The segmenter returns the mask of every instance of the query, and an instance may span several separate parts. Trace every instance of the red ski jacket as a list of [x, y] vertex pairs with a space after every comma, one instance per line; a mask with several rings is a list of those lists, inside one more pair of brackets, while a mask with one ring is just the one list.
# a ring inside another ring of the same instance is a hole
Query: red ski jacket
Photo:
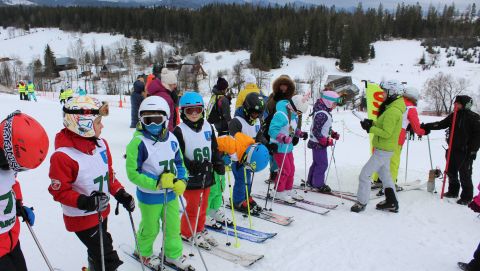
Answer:
[[[14, 225], [12, 229], [6, 233], [0, 234], [0, 257], [2, 257], [7, 254], [11, 252], [16, 245], [17, 245], [20, 232], [20, 221], [17, 217]], [[17, 180], [15, 183], [12, 187], [16, 197], [16, 200], [22, 200], [22, 195], [20, 185]], [[15, 211], [17, 210], [12, 210]]]
[[[420, 124], [417, 110], [413, 102], [412, 102], [406, 98], [404, 98], [405, 104], [407, 107], [405, 114], [404, 118], [406, 117], [408, 122], [411, 126], [413, 130], [418, 136], [422, 136], [425, 135], [425, 131], [421, 128], [420, 129]], [[406, 138], [406, 129], [402, 127], [402, 129], [400, 133], [398, 145], [403, 146], [405, 142]], [[412, 107], [408, 108], [410, 105]]]
[[[68, 206], [78, 208], [77, 200], [80, 195], [78, 192], [73, 190], [72, 185], [78, 174], [79, 167], [77, 162], [73, 160], [66, 154], [62, 152], [55, 152], [50, 159], [50, 167], [49, 176], [52, 181], [48, 189], [53, 196], [54, 200]], [[80, 136], [64, 128], [56, 135], [55, 142], [55, 149], [62, 147], [71, 147], [86, 154], [91, 154], [96, 147], [94, 141]], [[72, 217], [64, 214], [64, 221], [67, 230], [73, 232], [79, 232], [93, 227], [98, 225], [98, 218], [96, 214], [85, 216]], [[107, 143], [104, 139], [99, 139], [104, 141], [107, 151], [109, 179], [108, 181], [110, 194], [115, 195], [119, 190], [123, 188], [121, 184], [116, 178], [113, 170], [111, 153]], [[110, 211], [110, 206], [102, 212], [102, 217], [106, 218]]]

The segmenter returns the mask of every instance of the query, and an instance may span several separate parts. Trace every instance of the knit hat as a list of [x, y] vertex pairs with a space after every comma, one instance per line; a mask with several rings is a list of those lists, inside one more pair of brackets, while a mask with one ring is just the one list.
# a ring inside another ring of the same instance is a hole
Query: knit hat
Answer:
[[216, 84], [218, 90], [222, 91], [227, 89], [229, 85], [227, 81], [224, 78], [220, 77], [219, 77]]
[[322, 102], [329, 108], [332, 108], [334, 104], [336, 104], [340, 103], [341, 100], [339, 94], [333, 91], [323, 91], [321, 98]]
[[245, 84], [256, 84], [256, 78], [251, 74], [247, 74], [245, 77]]
[[165, 84], [169, 85], [173, 84], [177, 84], [177, 74], [176, 76], [175, 72], [171, 71], [166, 68], [163, 68], [162, 70], [161, 77], [161, 81]]
[[305, 114], [307, 112], [308, 108], [307, 98], [306, 98], [302, 95], [296, 95], [292, 97], [292, 99], [293, 103], [296, 109], [302, 112], [302, 114]]

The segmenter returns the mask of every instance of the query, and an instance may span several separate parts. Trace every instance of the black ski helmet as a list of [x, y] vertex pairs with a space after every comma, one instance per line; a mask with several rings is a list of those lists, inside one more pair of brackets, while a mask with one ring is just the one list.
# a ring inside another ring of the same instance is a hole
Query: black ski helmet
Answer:
[[253, 92], [247, 95], [243, 103], [243, 107], [245, 111], [248, 115], [255, 112], [255, 113], [262, 114], [264, 110], [265, 104], [263, 97], [258, 94], [259, 93]]

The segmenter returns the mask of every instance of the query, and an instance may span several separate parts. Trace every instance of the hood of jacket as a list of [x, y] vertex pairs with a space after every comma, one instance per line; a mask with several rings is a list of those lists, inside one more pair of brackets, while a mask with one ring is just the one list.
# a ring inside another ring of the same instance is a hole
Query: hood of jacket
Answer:
[[287, 90], [285, 94], [285, 99], [289, 99], [292, 98], [295, 93], [295, 85], [293, 81], [288, 75], [282, 75], [279, 77], [273, 82], [272, 89], [274, 95], [278, 92], [280, 91], [280, 85], [284, 84], [288, 86]]
[[160, 93], [165, 93], [169, 95], [170, 91], [166, 88], [165, 87], [161, 81], [157, 78], [156, 78], [149, 83], [151, 84], [148, 84], [148, 88], [147, 90], [149, 95], [156, 96], [154, 95], [159, 96]]
[[314, 104], [313, 111], [314, 112], [324, 111], [329, 112], [331, 111], [331, 109], [325, 105], [325, 103], [321, 100], [323, 99], [317, 99], [316, 103]]
[[74, 133], [66, 128], [64, 128], [56, 134], [55, 141], [55, 149], [63, 147], [71, 147], [76, 149], [86, 154], [93, 154], [93, 151], [96, 147], [96, 141], [100, 139], [82, 137]]

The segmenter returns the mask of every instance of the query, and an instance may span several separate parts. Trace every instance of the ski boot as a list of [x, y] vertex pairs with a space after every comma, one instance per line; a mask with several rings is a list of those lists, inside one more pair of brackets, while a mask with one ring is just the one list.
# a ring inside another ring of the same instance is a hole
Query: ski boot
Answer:
[[[220, 209], [216, 210], [211, 210], [209, 213], [209, 217], [210, 217], [216, 221], [216, 222], [221, 224], [224, 225], [226, 221], [227, 225], [232, 226], [233, 224], [233, 222], [227, 217], [226, 217], [224, 212]], [[251, 202], [250, 204], [252, 204]]]
[[220, 230], [224, 228], [224, 224], [222, 224], [216, 221], [213, 217], [209, 216], [206, 217], [205, 225], [211, 227], [215, 229]]
[[197, 233], [195, 236], [195, 238], [191, 237], [181, 236], [182, 240], [183, 240], [190, 243], [193, 241], [195, 245], [206, 250], [211, 250], [212, 248], [212, 247], [209, 242], [206, 241], [201, 233]]
[[296, 190], [292, 189], [293, 190], [287, 190], [288, 195], [294, 199], [296, 201], [303, 201], [304, 199], [304, 197], [299, 194], [298, 194]]
[[464, 199], [460, 198], [456, 203], [460, 205], [467, 205], [472, 201], [470, 200]]
[[218, 241], [211, 235], [209, 234], [208, 230], [205, 229], [200, 233], [205, 241], [208, 242], [211, 247], [215, 247], [219, 245]]
[[359, 213], [365, 210], [366, 207], [367, 206], [358, 202], [356, 202], [351, 208], [351, 212], [354, 212]]
[[289, 204], [295, 204], [296, 201], [292, 198], [286, 190], [285, 191], [279, 192], [277, 192], [277, 197], [278, 199], [283, 201]]
[[382, 210], [397, 213], [399, 209], [398, 201], [396, 199], [395, 193], [392, 188], [385, 188], [385, 195], [386, 199], [377, 204], [376, 207], [377, 210]]
[[188, 271], [195, 271], [195, 269], [188, 261], [186, 256], [184, 255], [182, 255], [182, 256], [176, 259], [173, 259], [165, 256], [164, 261], [170, 265], [174, 265], [176, 267], [181, 270]]
[[460, 262], [457, 263], [457, 264], [460, 269], [464, 271], [477, 271], [474, 268], [470, 267], [468, 263]]
[[381, 180], [379, 178], [378, 180], [372, 183], [371, 186], [371, 190], [373, 190], [378, 189], [383, 187], [383, 184]]
[[458, 193], [459, 192], [455, 193], [450, 190], [442, 195], [447, 198], [456, 198], [458, 197]]
[[[243, 201], [239, 204], [234, 206], [236, 210], [237, 210], [243, 213], [248, 214], [248, 210], [247, 201]], [[255, 203], [254, 206], [250, 205], [250, 214], [253, 215], [257, 215], [261, 212], [262, 208], [260, 207]]]
[[155, 270], [160, 270], [161, 264], [161, 260], [159, 256], [154, 254], [148, 257], [140, 256], [135, 250], [134, 255], [137, 259], [140, 259], [141, 257], [141, 260], [144, 266], [145, 266], [148, 268]]

